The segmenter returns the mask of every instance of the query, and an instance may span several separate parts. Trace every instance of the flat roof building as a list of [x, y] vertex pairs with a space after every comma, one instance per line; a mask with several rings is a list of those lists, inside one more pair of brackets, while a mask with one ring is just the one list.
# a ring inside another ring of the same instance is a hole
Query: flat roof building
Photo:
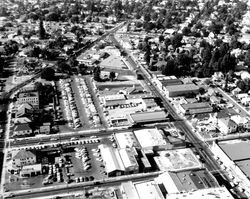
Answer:
[[125, 199], [140, 199], [138, 195], [137, 190], [135, 188], [134, 183], [133, 185], [132, 181], [127, 181], [129, 182], [124, 182], [121, 184], [122, 198]]
[[133, 113], [128, 115], [128, 119], [131, 125], [139, 124], [143, 124], [155, 122], [164, 122], [169, 120], [168, 115], [165, 111], [154, 111], [152, 112], [141, 112]]
[[203, 189], [197, 190], [184, 193], [168, 194], [166, 198], [169, 199], [188, 199], [192, 198], [192, 199], [196, 198], [203, 199], [232, 199], [234, 198], [231, 194], [227, 189], [226, 187], [215, 187], [217, 188], [213, 188]]
[[199, 87], [196, 85], [192, 83], [193, 84], [186, 84], [176, 85], [168, 86], [164, 87], [164, 90], [167, 96], [170, 97], [174, 97], [181, 96], [189, 94], [198, 94], [199, 92]]
[[246, 142], [240, 141], [242, 142], [220, 142], [219, 145], [222, 150], [228, 155], [231, 160], [236, 161], [250, 159], [250, 142]]
[[188, 115], [189, 114], [194, 114], [209, 113], [213, 111], [213, 108], [211, 107], [209, 103], [203, 102], [201, 103], [195, 103], [181, 104], [180, 107], [180, 111], [184, 114]]
[[119, 149], [119, 154], [122, 160], [125, 170], [125, 174], [138, 173], [139, 171], [139, 166], [136, 159], [135, 154], [136, 156], [136, 152], [135, 148], [122, 148], [124, 149]]
[[135, 188], [139, 196], [139, 198], [144, 199], [164, 199], [164, 197], [157, 183], [154, 182], [156, 181], [151, 180], [150, 181], [134, 183]]
[[202, 165], [193, 152], [190, 148], [186, 148], [182, 149], [170, 150], [163, 151], [159, 151], [159, 156], [154, 157], [154, 159], [157, 165], [161, 171], [181, 171], [193, 169], [198, 169], [202, 168]]
[[168, 147], [167, 144], [167, 143], [163, 136], [163, 133], [158, 130], [159, 129], [154, 128], [152, 129], [143, 129], [134, 131], [135, 136], [137, 139], [139, 143], [143, 149], [165, 149]]
[[188, 192], [193, 190], [204, 189], [214, 187], [219, 187], [219, 185], [217, 181], [209, 171], [205, 169], [199, 169], [197, 170], [191, 170], [176, 172], [164, 172], [164, 173], [160, 175], [155, 179], [157, 183], [162, 184], [163, 184], [166, 190], [167, 194], [179, 193], [182, 192]]
[[128, 148], [126, 147], [130, 148], [133, 147], [139, 148], [140, 146], [133, 132], [120, 132], [122, 133], [117, 133], [114, 135], [116, 140], [117, 145], [118, 143], [119, 148]]

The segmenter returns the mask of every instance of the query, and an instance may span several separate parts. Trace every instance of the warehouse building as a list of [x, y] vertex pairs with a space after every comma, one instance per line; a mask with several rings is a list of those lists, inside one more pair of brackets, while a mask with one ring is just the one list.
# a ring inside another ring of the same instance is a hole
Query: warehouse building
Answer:
[[196, 85], [192, 83], [193, 84], [183, 84], [179, 85], [165, 86], [164, 89], [165, 94], [166, 92], [167, 97], [173, 97], [184, 96], [190, 94], [198, 94], [199, 92], [199, 87]]
[[166, 141], [163, 136], [163, 133], [158, 130], [159, 129], [154, 128], [152, 129], [143, 129], [134, 131], [134, 133], [139, 143], [143, 149], [148, 150], [154, 150], [165, 149], [169, 148], [169, 144]]
[[106, 171], [108, 175], [108, 177], [120, 176], [124, 174], [128, 174], [137, 173], [139, 172], [139, 166], [136, 159], [137, 155], [135, 148], [133, 148], [115, 149], [112, 147], [105, 145], [101, 144], [103, 145], [99, 145], [100, 152], [104, 162]]
[[188, 191], [203, 189], [215, 187], [219, 187], [219, 185], [217, 181], [213, 175], [207, 170], [207, 169], [203, 168], [202, 169], [190, 170], [185, 171], [173, 172], [167, 171], [160, 175], [155, 179], [158, 184], [163, 184], [165, 188], [167, 193], [170, 194], [184, 192], [190, 192]]
[[210, 113], [214, 110], [213, 109], [210, 105], [209, 103], [203, 102], [201, 103], [195, 103], [181, 104], [180, 107], [180, 111], [184, 114], [186, 115], [193, 114]]
[[138, 124], [146, 124], [156, 122], [164, 122], [169, 121], [168, 114], [164, 111], [155, 111], [151, 112], [141, 112], [133, 113], [128, 115], [128, 121], [129, 121], [131, 126]]

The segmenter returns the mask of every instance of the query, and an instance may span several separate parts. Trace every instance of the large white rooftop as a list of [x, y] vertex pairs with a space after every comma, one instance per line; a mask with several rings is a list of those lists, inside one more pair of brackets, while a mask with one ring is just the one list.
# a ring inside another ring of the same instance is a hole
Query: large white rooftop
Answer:
[[154, 159], [160, 170], [165, 171], [178, 171], [192, 169], [198, 168], [202, 168], [202, 164], [200, 162], [196, 157], [190, 148], [183, 148], [185, 149], [169, 150], [157, 152], [159, 153], [159, 156], [154, 157]]
[[155, 146], [159, 146], [166, 145], [166, 140], [164, 140], [162, 135], [156, 128], [154, 129], [145, 129], [134, 131], [134, 133], [142, 148], [146, 148]]
[[120, 148], [133, 147], [139, 147], [139, 143], [138, 143], [134, 134], [132, 133], [134, 132], [123, 132], [121, 133], [116, 133], [115, 136], [117, 143], [118, 144]]
[[153, 181], [148, 181], [146, 182], [142, 182], [134, 184], [135, 188], [136, 189], [140, 199], [164, 199], [163, 195], [160, 190], [157, 184]]
[[167, 195], [166, 199], [233, 199], [233, 197], [228, 190], [224, 187], [218, 187], [216, 188], [202, 189], [191, 192], [184, 193], [180, 193]]

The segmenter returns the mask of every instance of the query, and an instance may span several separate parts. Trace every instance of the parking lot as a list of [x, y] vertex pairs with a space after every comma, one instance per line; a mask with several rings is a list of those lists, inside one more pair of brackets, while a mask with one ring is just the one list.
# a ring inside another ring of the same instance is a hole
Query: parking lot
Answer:
[[[48, 146], [42, 145], [38, 147], [40, 148], [34, 146], [26, 147], [26, 150], [34, 151], [37, 155], [39, 162], [45, 162], [41, 165], [46, 168], [46, 172], [41, 175], [26, 178], [22, 178], [18, 175], [13, 175], [7, 172], [6, 175], [6, 190], [11, 191], [24, 189], [37, 188], [45, 186], [55, 186], [64, 183], [77, 183], [85, 181], [99, 180], [107, 177], [101, 155], [98, 150], [98, 145], [103, 144], [112, 145], [112, 141], [109, 140], [108, 137], [98, 138], [94, 137], [90, 138], [79, 140], [72, 138], [72, 140], [68, 142], [55, 143]], [[45, 163], [47, 161], [51, 164]]]
[[107, 126], [104, 116], [97, 97], [96, 96], [93, 86], [89, 78], [84, 78], [76, 76], [70, 77], [72, 78], [62, 80], [62, 78], [58, 83], [58, 88], [61, 95], [59, 98], [60, 106], [63, 116], [62, 118], [65, 122], [65, 124], [58, 125], [61, 133], [74, 130], [79, 130], [93, 129]]

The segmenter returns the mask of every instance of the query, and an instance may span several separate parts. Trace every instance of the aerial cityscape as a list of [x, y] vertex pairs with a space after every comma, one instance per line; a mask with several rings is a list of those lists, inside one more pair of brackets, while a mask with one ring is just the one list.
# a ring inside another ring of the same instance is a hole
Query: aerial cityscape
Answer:
[[250, 199], [250, 1], [246, 0], [0, 0], [0, 180], [0, 198], [35, 199]]

